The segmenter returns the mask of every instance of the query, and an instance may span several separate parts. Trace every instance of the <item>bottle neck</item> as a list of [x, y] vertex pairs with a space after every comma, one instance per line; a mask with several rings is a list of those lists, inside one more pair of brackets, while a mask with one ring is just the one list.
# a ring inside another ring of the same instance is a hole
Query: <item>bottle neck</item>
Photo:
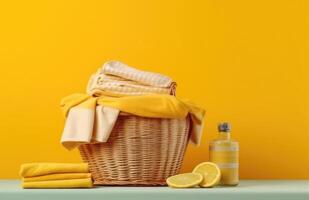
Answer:
[[218, 139], [223, 140], [230, 140], [230, 132], [226, 132], [220, 131], [218, 137]]

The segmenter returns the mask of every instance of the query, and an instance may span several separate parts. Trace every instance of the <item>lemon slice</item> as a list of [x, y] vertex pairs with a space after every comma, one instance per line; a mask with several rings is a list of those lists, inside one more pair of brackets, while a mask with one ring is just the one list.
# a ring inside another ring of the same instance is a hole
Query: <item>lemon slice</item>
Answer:
[[169, 186], [175, 188], [186, 188], [193, 187], [198, 185], [202, 182], [203, 178], [204, 177], [200, 174], [194, 173], [183, 173], [185, 174], [180, 174], [173, 176], [169, 177], [166, 181], [168, 185]]
[[201, 163], [194, 168], [193, 173], [198, 173], [202, 175], [203, 176], [203, 180], [199, 185], [202, 187], [212, 187], [216, 185], [220, 182], [221, 177], [221, 173], [219, 168], [215, 163], [209, 162], [205, 162]]

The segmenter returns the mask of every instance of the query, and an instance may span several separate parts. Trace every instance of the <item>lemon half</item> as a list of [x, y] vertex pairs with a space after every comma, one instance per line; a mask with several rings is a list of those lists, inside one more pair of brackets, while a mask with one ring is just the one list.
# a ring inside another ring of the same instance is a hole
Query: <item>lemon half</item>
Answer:
[[198, 185], [203, 181], [203, 177], [201, 174], [197, 173], [183, 173], [185, 174], [180, 174], [169, 177], [166, 181], [168, 185], [169, 186], [175, 188], [185, 188], [194, 187]]
[[215, 163], [209, 162], [205, 162], [201, 163], [194, 168], [193, 173], [197, 173], [202, 175], [203, 176], [203, 180], [199, 185], [202, 187], [212, 187], [216, 185], [220, 182], [221, 177], [221, 173], [219, 168]]

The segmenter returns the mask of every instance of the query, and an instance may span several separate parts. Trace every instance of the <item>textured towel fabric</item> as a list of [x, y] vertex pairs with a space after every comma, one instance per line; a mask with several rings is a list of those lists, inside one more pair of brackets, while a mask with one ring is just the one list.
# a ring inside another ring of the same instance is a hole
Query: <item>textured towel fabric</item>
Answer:
[[[74, 94], [62, 99], [61, 106], [64, 114], [67, 118], [65, 127], [69, 126], [73, 130], [80, 127], [90, 127], [86, 130], [92, 130], [95, 116], [96, 106], [100, 105], [116, 109], [126, 113], [144, 117], [159, 118], [184, 118], [189, 114], [192, 122], [191, 135], [191, 141], [195, 144], [200, 144], [204, 119], [205, 111], [188, 101], [182, 100], [170, 95], [151, 95], [135, 96], [113, 97], [107, 97], [103, 96], [99, 97], [91, 97], [85, 94]], [[93, 135], [92, 131], [82, 133], [77, 131], [75, 132], [71, 132], [71, 138], [63, 136], [67, 134], [64, 131], [61, 143], [67, 148], [71, 149], [77, 146], [80, 142], [87, 143], [91, 142]], [[69, 140], [62, 140], [65, 138]], [[71, 142], [67, 142], [71, 139]]]
[[88, 91], [88, 94], [94, 96], [101, 96], [102, 91], [123, 95], [136, 95], [155, 94], [174, 94], [175, 90], [176, 84], [171, 84], [171, 86], [167, 88], [143, 85], [138, 83], [134, 81], [124, 79], [122, 80], [112, 80], [109, 75], [99, 75], [94, 77], [94, 80], [90, 82], [95, 84], [97, 85], [92, 85]]
[[22, 164], [20, 170], [20, 171], [19, 175], [25, 178], [29, 177], [40, 176], [49, 174], [64, 173], [88, 173], [89, 171], [88, 164], [86, 163], [29, 163], [25, 164]]
[[105, 63], [102, 68], [98, 70], [96, 74], [92, 75], [88, 83], [87, 90], [87, 94], [94, 96], [100, 96], [102, 92], [107, 92], [122, 95], [134, 95], [157, 94], [170, 94], [174, 95], [176, 88], [176, 83], [170, 78], [161, 74], [139, 70], [118, 61], [111, 61]]
[[51, 174], [39, 176], [37, 176], [25, 178], [22, 179], [23, 182], [34, 182], [43, 181], [60, 180], [65, 180], [76, 179], [80, 179], [91, 178], [91, 173], [57, 173], [55, 174]]
[[126, 79], [131, 80], [138, 82], [142, 84], [154, 86], [159, 87], [169, 87], [170, 85], [173, 81], [168, 77], [164, 75], [156, 73], [144, 71], [136, 69], [118, 61], [112, 61], [104, 63], [104, 67], [101, 70], [102, 73], [121, 77]]
[[75, 179], [59, 180], [41, 181], [26, 182], [22, 182], [22, 187], [25, 189], [43, 189], [43, 188], [47, 189], [66, 188], [90, 188], [93, 186], [92, 179], [90, 178], [85, 178], [81, 179]]

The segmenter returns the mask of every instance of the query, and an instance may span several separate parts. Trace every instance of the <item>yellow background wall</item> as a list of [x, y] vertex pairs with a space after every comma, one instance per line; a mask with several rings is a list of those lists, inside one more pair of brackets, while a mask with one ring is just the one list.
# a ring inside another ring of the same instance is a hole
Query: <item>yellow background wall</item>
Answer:
[[0, 108], [0, 178], [17, 178], [20, 163], [36, 161], [80, 162], [78, 151], [68, 152], [59, 143], [63, 124], [63, 120], [59, 107], [59, 102], [62, 97], [74, 92], [83, 92], [90, 75], [107, 60], [119, 60], [142, 69], [160, 72], [171, 76], [179, 83], [178, 96], [189, 98], [207, 109], [207, 123], [202, 146], [198, 148], [190, 145], [184, 162], [183, 171], [189, 171], [198, 163], [208, 159], [207, 145], [209, 141], [215, 137], [217, 123], [222, 120], [230, 121], [233, 126], [233, 137], [240, 141], [241, 178], [309, 178], [309, 124], [309, 93], [308, 44], [309, 6], [306, 0], [249, 1], [245, 0], [223, 1], [178, 1], [141, 0], [85, 1], [1, 1], [0, 10], [0, 83], [1, 87]]

